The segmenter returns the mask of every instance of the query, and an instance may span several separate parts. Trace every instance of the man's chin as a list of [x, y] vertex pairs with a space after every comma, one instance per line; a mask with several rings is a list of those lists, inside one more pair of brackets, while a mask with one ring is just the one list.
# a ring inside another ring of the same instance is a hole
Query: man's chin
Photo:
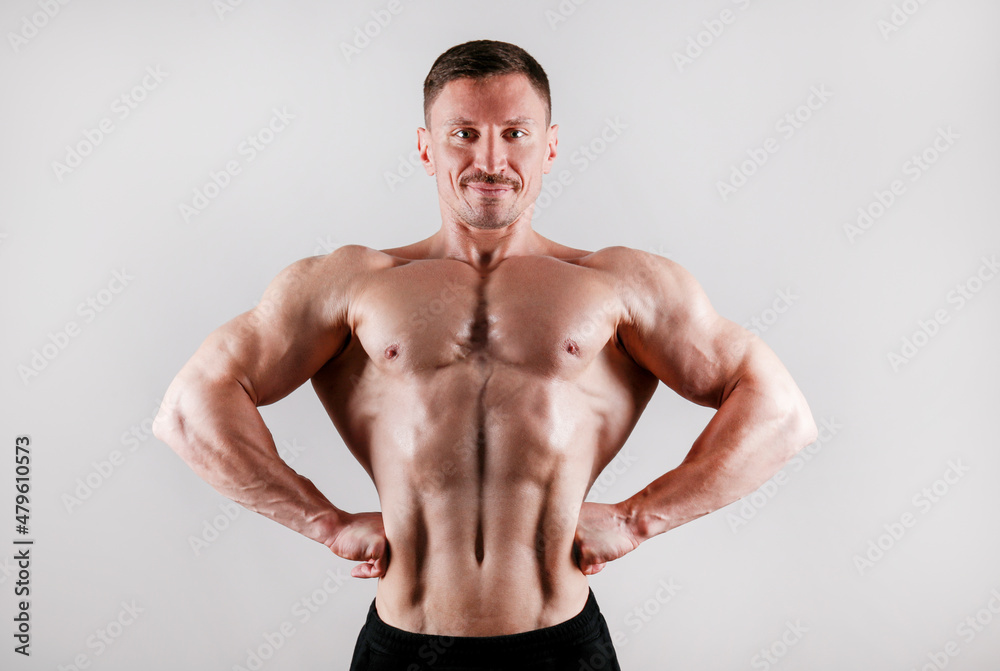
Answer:
[[485, 230], [492, 230], [504, 228], [515, 222], [521, 213], [513, 211], [510, 207], [502, 207], [498, 202], [495, 207], [486, 206], [468, 207], [461, 218], [470, 227]]

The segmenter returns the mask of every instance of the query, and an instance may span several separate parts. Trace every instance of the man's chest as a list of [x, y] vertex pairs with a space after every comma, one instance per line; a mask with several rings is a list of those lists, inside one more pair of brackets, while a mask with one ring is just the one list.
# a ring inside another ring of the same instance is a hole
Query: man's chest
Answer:
[[442, 367], [461, 362], [504, 363], [523, 366], [542, 374], [568, 374], [586, 367], [613, 338], [623, 309], [610, 281], [601, 271], [547, 257], [510, 258], [488, 273], [482, 273], [463, 263], [451, 260], [418, 261], [379, 271], [368, 280], [352, 311], [356, 335], [372, 362], [379, 368], [414, 371]]

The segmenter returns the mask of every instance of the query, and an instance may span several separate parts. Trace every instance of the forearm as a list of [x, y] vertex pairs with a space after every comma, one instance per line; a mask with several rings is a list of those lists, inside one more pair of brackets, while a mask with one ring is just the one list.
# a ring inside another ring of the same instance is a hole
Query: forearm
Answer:
[[236, 379], [209, 381], [181, 377], [167, 391], [167, 400], [153, 426], [155, 435], [166, 443], [203, 479], [219, 492], [250, 510], [270, 518], [318, 542], [325, 543], [339, 528], [343, 514], [306, 478], [298, 474], [281, 459], [271, 435], [252, 400]]
[[777, 472], [796, 452], [816, 439], [816, 427], [806, 402], [793, 384], [776, 385], [745, 377], [721, 405], [682, 463], [621, 504], [629, 528], [640, 542], [721, 508], [754, 491]]

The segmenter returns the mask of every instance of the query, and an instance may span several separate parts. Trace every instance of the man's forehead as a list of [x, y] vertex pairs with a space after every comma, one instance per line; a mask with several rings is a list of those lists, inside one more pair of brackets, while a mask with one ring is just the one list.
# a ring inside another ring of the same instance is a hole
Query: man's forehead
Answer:
[[[446, 126], [458, 126], [473, 125], [479, 122], [475, 118], [460, 117], [452, 117], [443, 121], [442, 124]], [[520, 116], [500, 121], [501, 125], [534, 125], [538, 123], [533, 117]]]
[[478, 79], [463, 77], [448, 82], [432, 106], [431, 110], [436, 122], [446, 126], [457, 125], [470, 125], [478, 123], [497, 123], [508, 125], [543, 124], [545, 116], [545, 102], [524, 74], [507, 74]]

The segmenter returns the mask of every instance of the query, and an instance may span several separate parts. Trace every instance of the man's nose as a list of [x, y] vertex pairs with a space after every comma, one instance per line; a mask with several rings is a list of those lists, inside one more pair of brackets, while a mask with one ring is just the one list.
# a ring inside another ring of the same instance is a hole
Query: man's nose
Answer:
[[477, 144], [476, 153], [476, 167], [484, 172], [491, 174], [498, 174], [504, 171], [507, 166], [506, 146], [502, 139], [490, 135], [482, 138]]

